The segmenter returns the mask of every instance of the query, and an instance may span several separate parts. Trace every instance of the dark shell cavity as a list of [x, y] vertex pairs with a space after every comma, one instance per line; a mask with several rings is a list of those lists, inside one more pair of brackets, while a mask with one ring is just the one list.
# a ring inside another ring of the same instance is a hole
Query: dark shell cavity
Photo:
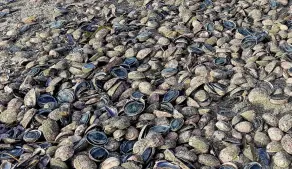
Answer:
[[45, 116], [49, 116], [47, 115], [53, 110], [49, 109], [44, 109], [46, 108], [42, 109], [39, 109], [37, 112], [37, 114]]
[[237, 29], [238, 33], [242, 34], [243, 36], [247, 36], [252, 35], [252, 31], [246, 28], [241, 27]]
[[177, 118], [173, 119], [170, 123], [170, 129], [173, 131], [177, 131], [183, 126], [184, 122], [185, 121], [181, 118]]
[[225, 20], [223, 21], [223, 25], [226, 29], [231, 30], [236, 28], [236, 25], [233, 21]]
[[213, 32], [215, 30], [214, 25], [214, 23], [210, 22], [208, 24], [207, 22], [204, 26], [206, 30], [206, 31], [211, 32]]
[[260, 163], [265, 166], [269, 166], [270, 164], [270, 157], [265, 148], [258, 148], [257, 152], [258, 150], [258, 155]]
[[24, 152], [23, 148], [17, 146], [17, 147], [14, 148], [10, 150], [6, 150], [5, 152], [5, 150], [0, 152], [0, 160], [14, 159], [11, 157], [20, 157], [23, 153]]
[[24, 141], [29, 142], [34, 142], [38, 140], [41, 136], [42, 132], [41, 134], [41, 131], [37, 130], [32, 130], [25, 132], [23, 138]]
[[198, 55], [205, 53], [204, 52], [201, 47], [201, 45], [197, 44], [193, 44], [189, 46], [188, 47], [187, 49], [189, 53], [199, 54]]
[[133, 151], [133, 147], [136, 142], [137, 141], [131, 140], [126, 140], [128, 141], [124, 141], [120, 146], [120, 149], [121, 153], [126, 154], [131, 153]]
[[155, 167], [160, 168], [177, 169], [180, 169], [180, 167], [176, 165], [166, 161], [158, 161], [157, 163], [156, 161]]
[[29, 72], [28, 71], [27, 75], [34, 76], [35, 76], [40, 73], [41, 70], [40, 67], [35, 67], [31, 68]]
[[279, 45], [280, 49], [284, 51], [284, 52], [291, 53], [292, 53], [292, 45], [291, 45], [286, 42], [283, 43]]
[[163, 102], [171, 102], [175, 100], [179, 95], [180, 92], [177, 90], [170, 90], [166, 93], [165, 94], [163, 98]]
[[149, 130], [149, 132], [152, 131], [163, 134], [167, 134], [169, 132], [170, 128], [170, 126], [162, 125], [158, 125], [151, 127]]
[[139, 114], [143, 111], [145, 107], [145, 103], [142, 102], [137, 100], [132, 100], [128, 102], [127, 102], [124, 107], [124, 111], [126, 115], [127, 114], [129, 116], [134, 116]]
[[102, 145], [107, 143], [108, 141], [108, 139], [106, 135], [105, 134], [105, 133], [98, 131], [94, 130], [89, 132], [88, 132], [86, 136], [86, 138], [88, 142], [89, 143], [93, 145]]
[[42, 94], [44, 95], [40, 95], [37, 99], [37, 104], [41, 107], [43, 107], [45, 104], [50, 103], [57, 104], [57, 100], [52, 96], [48, 94]]
[[265, 31], [261, 32], [255, 32], [254, 35], [256, 38], [257, 42], [260, 42], [264, 40], [268, 37], [268, 33]]
[[109, 153], [105, 148], [101, 147], [93, 147], [89, 152], [89, 157], [93, 160], [97, 162], [99, 162], [105, 160], [107, 157], [108, 159]]
[[257, 37], [255, 36], [249, 36], [251, 35], [247, 36], [243, 39], [242, 39], [241, 43], [241, 47], [244, 49], [250, 48], [256, 45], [257, 43]]
[[112, 68], [111, 72], [111, 76], [112, 74], [115, 78], [116, 77], [123, 79], [126, 79], [128, 74], [127, 70], [123, 67], [119, 67], [121, 66]]
[[141, 156], [143, 161], [146, 163], [151, 160], [154, 153], [155, 153], [155, 149], [151, 147], [148, 147], [142, 154]]
[[222, 57], [218, 57], [214, 59], [214, 63], [217, 65], [223, 66], [224, 65], [227, 63], [227, 58]]
[[139, 91], [136, 91], [132, 93], [131, 98], [134, 99], [139, 99], [137, 100], [141, 99], [144, 99], [145, 95]]
[[136, 67], [140, 64], [139, 63], [136, 57], [129, 57], [131, 58], [126, 58], [123, 63], [124, 64], [129, 65], [131, 67]]

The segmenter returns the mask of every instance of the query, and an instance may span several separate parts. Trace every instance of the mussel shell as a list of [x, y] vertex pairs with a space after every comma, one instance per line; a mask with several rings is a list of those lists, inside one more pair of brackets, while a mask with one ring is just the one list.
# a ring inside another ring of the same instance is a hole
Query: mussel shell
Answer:
[[261, 32], [258, 32], [254, 33], [253, 37], [254, 36], [255, 36], [257, 40], [257, 42], [261, 42], [262, 41], [268, 37], [268, 33], [265, 31]]
[[95, 130], [91, 131], [86, 134], [86, 138], [89, 144], [90, 143], [92, 145], [102, 145], [107, 143], [108, 142], [108, 138], [105, 134], [105, 133], [98, 131]]
[[143, 111], [145, 107], [145, 103], [142, 102], [137, 100], [132, 100], [128, 102], [127, 102], [124, 107], [124, 111], [126, 115], [127, 114], [129, 116], [134, 116], [139, 114]]
[[226, 20], [223, 21], [223, 26], [227, 29], [231, 30], [236, 28], [236, 24], [232, 21]]
[[198, 55], [205, 53], [204, 52], [200, 47], [199, 45], [195, 44], [188, 46], [187, 50], [188, 50], [189, 53], [199, 54]]
[[90, 149], [89, 154], [90, 159], [97, 162], [100, 162], [106, 159], [107, 157], [108, 159], [109, 153], [105, 148], [101, 147], [92, 147], [94, 148]]
[[131, 58], [126, 58], [123, 63], [124, 64], [129, 65], [131, 67], [135, 66], [136, 68], [139, 64], [139, 63], [136, 57], [129, 57]]
[[86, 73], [90, 72], [95, 69], [95, 65], [92, 63], [87, 63], [83, 65], [82, 70], [85, 74]]
[[173, 119], [170, 123], [170, 129], [173, 131], [177, 131], [183, 126], [184, 122], [183, 118], [177, 118]]
[[39, 109], [37, 112], [38, 115], [47, 116], [48, 116], [48, 114], [53, 110], [44, 108], [43, 109]]
[[40, 73], [41, 70], [40, 67], [35, 67], [31, 68], [29, 72], [28, 71], [27, 75], [34, 76], [35, 76]]
[[247, 36], [252, 35], [252, 33], [249, 29], [241, 27], [237, 29], [237, 32], [243, 35], [243, 36]]
[[126, 154], [127, 154], [133, 151], [133, 147], [136, 142], [135, 140], [126, 140], [128, 141], [124, 141], [120, 146], [120, 149], [121, 153]]
[[270, 157], [265, 148], [259, 148], [257, 149], [259, 160], [260, 163], [265, 166], [269, 166], [270, 164]]
[[160, 105], [160, 109], [161, 111], [165, 111], [169, 113], [173, 114], [174, 108], [172, 104], [168, 102], [162, 102]]
[[165, 94], [163, 98], [163, 102], [171, 102], [175, 100], [179, 95], [179, 91], [177, 90], [170, 90], [166, 93]]
[[244, 166], [244, 169], [262, 169], [262, 165], [260, 163], [256, 162], [252, 162], [248, 163], [248, 164]]
[[12, 157], [20, 157], [23, 153], [24, 152], [23, 148], [19, 147], [16, 147], [10, 150], [4, 151], [2, 151], [0, 153], [0, 160], [3, 160], [12, 159]]
[[118, 115], [118, 111], [117, 108], [116, 108], [112, 106], [107, 106], [105, 105], [104, 107], [107, 113], [112, 117], [114, 117]]
[[52, 103], [56, 105], [57, 105], [57, 100], [52, 96], [48, 94], [44, 94], [40, 95], [37, 99], [37, 104], [41, 107], [42, 107], [46, 104], [48, 103]]
[[233, 163], [228, 162], [223, 164], [218, 168], [221, 169], [238, 169], [238, 167]]
[[74, 90], [75, 96], [78, 97], [78, 94], [83, 91], [86, 90], [91, 89], [91, 83], [87, 81], [83, 81], [83, 82], [77, 84]]
[[180, 169], [180, 167], [176, 165], [166, 161], [157, 161], [154, 166], [154, 169], [164, 169], [162, 168], [169, 169]]
[[170, 126], [162, 125], [158, 125], [151, 127], [149, 130], [149, 132], [152, 131], [163, 134], [167, 134], [169, 132], [170, 128]]
[[141, 156], [143, 161], [146, 163], [148, 163], [152, 158], [155, 152], [155, 148], [150, 147], [146, 148], [146, 149], [142, 154]]
[[284, 43], [283, 43], [279, 45], [280, 49], [284, 51], [284, 52], [291, 53], [292, 53], [292, 45], [291, 45], [286, 42]]
[[23, 140], [27, 142], [34, 142], [38, 140], [41, 136], [42, 135], [41, 131], [37, 130], [28, 130], [30, 131], [26, 131], [23, 136]]
[[113, 67], [111, 71], [111, 76], [112, 74], [115, 78], [116, 77], [123, 79], [126, 79], [128, 75], [128, 74], [127, 70], [123, 67], [119, 67], [121, 66], [117, 67]]
[[145, 95], [139, 91], [136, 91], [131, 94], [131, 99], [139, 99], [137, 100], [141, 99], [144, 99]]
[[206, 30], [206, 31], [211, 32], [213, 32], [215, 30], [214, 25], [214, 23], [210, 22], [208, 24], [207, 22], [204, 26]]
[[243, 39], [242, 39], [241, 43], [241, 47], [244, 49], [250, 48], [256, 45], [257, 43], [257, 37], [253, 36], [247, 36]]
[[60, 91], [59, 91], [57, 95], [57, 100], [61, 103], [70, 103], [74, 101], [75, 99], [75, 95], [73, 91], [69, 89], [64, 89]]
[[222, 57], [218, 57], [214, 59], [214, 63], [217, 65], [225, 65], [227, 62], [227, 58]]

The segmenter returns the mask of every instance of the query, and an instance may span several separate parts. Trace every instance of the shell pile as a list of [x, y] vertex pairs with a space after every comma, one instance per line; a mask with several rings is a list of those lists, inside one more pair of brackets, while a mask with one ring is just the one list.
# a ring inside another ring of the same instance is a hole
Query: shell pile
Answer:
[[[292, 164], [292, 84], [292, 1], [284, 0], [124, 0], [83, 1], [63, 0], [42, 2], [38, 1], [5, 0], [0, 2], [0, 26], [2, 35], [0, 41], [0, 169], [70, 169], [202, 169], [292, 169]], [[19, 8], [24, 2], [32, 6], [30, 10], [40, 8], [53, 15], [49, 17], [34, 15], [23, 17]], [[52, 10], [45, 10], [46, 5], [53, 6]]]

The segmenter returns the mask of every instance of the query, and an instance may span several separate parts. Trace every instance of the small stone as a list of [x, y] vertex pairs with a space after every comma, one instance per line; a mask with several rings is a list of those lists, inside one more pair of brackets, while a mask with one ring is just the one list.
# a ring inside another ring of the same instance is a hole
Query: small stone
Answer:
[[247, 121], [242, 121], [244, 122], [241, 122], [235, 125], [235, 129], [240, 132], [244, 133], [248, 133], [252, 131], [253, 129], [252, 123], [251, 123]]
[[195, 152], [202, 153], [207, 153], [209, 149], [209, 146], [207, 140], [206, 140], [203, 138], [198, 136], [194, 136], [190, 138], [189, 141], [189, 145], [193, 147]]
[[290, 154], [292, 154], [292, 134], [287, 134], [284, 136], [283, 137], [281, 141], [282, 146], [285, 151]]
[[237, 146], [233, 145], [232, 145], [230, 146], [229, 146], [221, 150], [219, 154], [219, 159], [223, 162], [225, 163], [226, 162], [234, 161], [237, 157], [238, 159], [238, 157], [240, 150]]
[[218, 167], [220, 165], [220, 161], [214, 156], [209, 154], [201, 154], [200, 156], [199, 154], [198, 161], [199, 163], [207, 166], [214, 167]]
[[284, 152], [278, 152], [273, 156], [273, 160], [275, 164], [279, 167], [285, 168], [289, 166], [291, 162], [291, 161], [288, 156], [290, 156]]
[[267, 135], [266, 133], [260, 132], [257, 131], [254, 136], [254, 142], [255, 142], [257, 146], [262, 147], [264, 147], [270, 143], [270, 139]]
[[279, 127], [282, 131], [287, 132], [292, 128], [292, 114], [288, 114], [284, 115], [281, 119], [280, 117], [279, 123]]
[[262, 117], [265, 122], [266, 123], [271, 126], [276, 127], [278, 126], [279, 120], [278, 121], [277, 117], [270, 113], [266, 113], [262, 115]]
[[74, 154], [74, 150], [72, 146], [69, 146], [65, 145], [60, 147], [56, 150], [55, 154], [55, 158], [58, 158], [62, 160], [62, 161], [66, 161], [71, 158]]
[[283, 151], [283, 146], [282, 148], [281, 142], [275, 141], [273, 141], [269, 143], [266, 147], [267, 152], [272, 153]]
[[5, 34], [8, 36], [13, 36], [17, 35], [17, 30], [13, 29], [11, 30], [10, 30]]
[[268, 130], [268, 134], [271, 140], [276, 141], [280, 141], [282, 138], [284, 134], [283, 133], [279, 128], [271, 127], [273, 128], [269, 128]]

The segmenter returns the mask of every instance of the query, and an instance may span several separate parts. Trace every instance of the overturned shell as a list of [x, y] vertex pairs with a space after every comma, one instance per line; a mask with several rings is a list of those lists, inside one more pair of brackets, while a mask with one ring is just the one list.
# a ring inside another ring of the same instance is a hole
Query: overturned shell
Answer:
[[133, 140], [128, 140], [130, 141], [125, 141], [121, 144], [120, 149], [120, 150], [123, 154], [127, 154], [133, 151], [134, 144], [137, 142]]
[[114, 67], [113, 69], [112, 67], [111, 74], [115, 77], [117, 77], [121, 79], [126, 79], [128, 75], [128, 74], [127, 70], [123, 67]]
[[163, 168], [172, 169], [180, 169], [180, 167], [176, 165], [166, 161], [157, 161], [154, 166], [154, 169], [158, 169], [162, 168], [163, 169]]
[[99, 162], [104, 161], [107, 157], [108, 159], [109, 153], [105, 148], [101, 147], [92, 147], [94, 148], [90, 149], [89, 154], [90, 159], [94, 161]]
[[144, 103], [141, 101], [136, 100], [132, 100], [132, 101], [127, 102], [124, 107], [124, 111], [126, 115], [127, 114], [129, 116], [134, 116], [139, 114], [143, 111], [145, 107], [145, 103]]
[[225, 20], [223, 21], [223, 25], [226, 29], [231, 30], [236, 28], [236, 25], [233, 21]]
[[184, 122], [183, 118], [177, 118], [173, 119], [170, 123], [170, 129], [173, 131], [177, 131], [183, 126]]
[[86, 138], [88, 142], [89, 143], [93, 145], [102, 145], [107, 143], [108, 141], [108, 139], [106, 135], [105, 134], [105, 133], [98, 131], [94, 130], [89, 132], [88, 132], [86, 136]]
[[175, 100], [179, 95], [179, 91], [177, 90], [170, 90], [166, 93], [165, 94], [163, 98], [163, 102], [171, 102]]
[[241, 47], [244, 49], [250, 48], [256, 45], [257, 43], [257, 37], [253, 36], [247, 36], [243, 39], [242, 39], [241, 43]]
[[57, 105], [57, 100], [52, 96], [48, 94], [42, 94], [44, 95], [40, 95], [37, 100], [37, 104], [41, 107], [43, 107], [45, 104], [52, 103], [55, 105]]
[[30, 130], [26, 132], [25, 131], [23, 138], [24, 141], [29, 142], [35, 142], [40, 138], [42, 133], [40, 132], [42, 131], [36, 130]]
[[75, 95], [73, 91], [69, 89], [64, 89], [60, 91], [59, 91], [57, 95], [57, 98], [60, 103], [72, 103], [75, 99]]
[[245, 168], [243, 169], [262, 169], [262, 167], [260, 163], [255, 162], [251, 162], [249, 163], [243, 167]]

